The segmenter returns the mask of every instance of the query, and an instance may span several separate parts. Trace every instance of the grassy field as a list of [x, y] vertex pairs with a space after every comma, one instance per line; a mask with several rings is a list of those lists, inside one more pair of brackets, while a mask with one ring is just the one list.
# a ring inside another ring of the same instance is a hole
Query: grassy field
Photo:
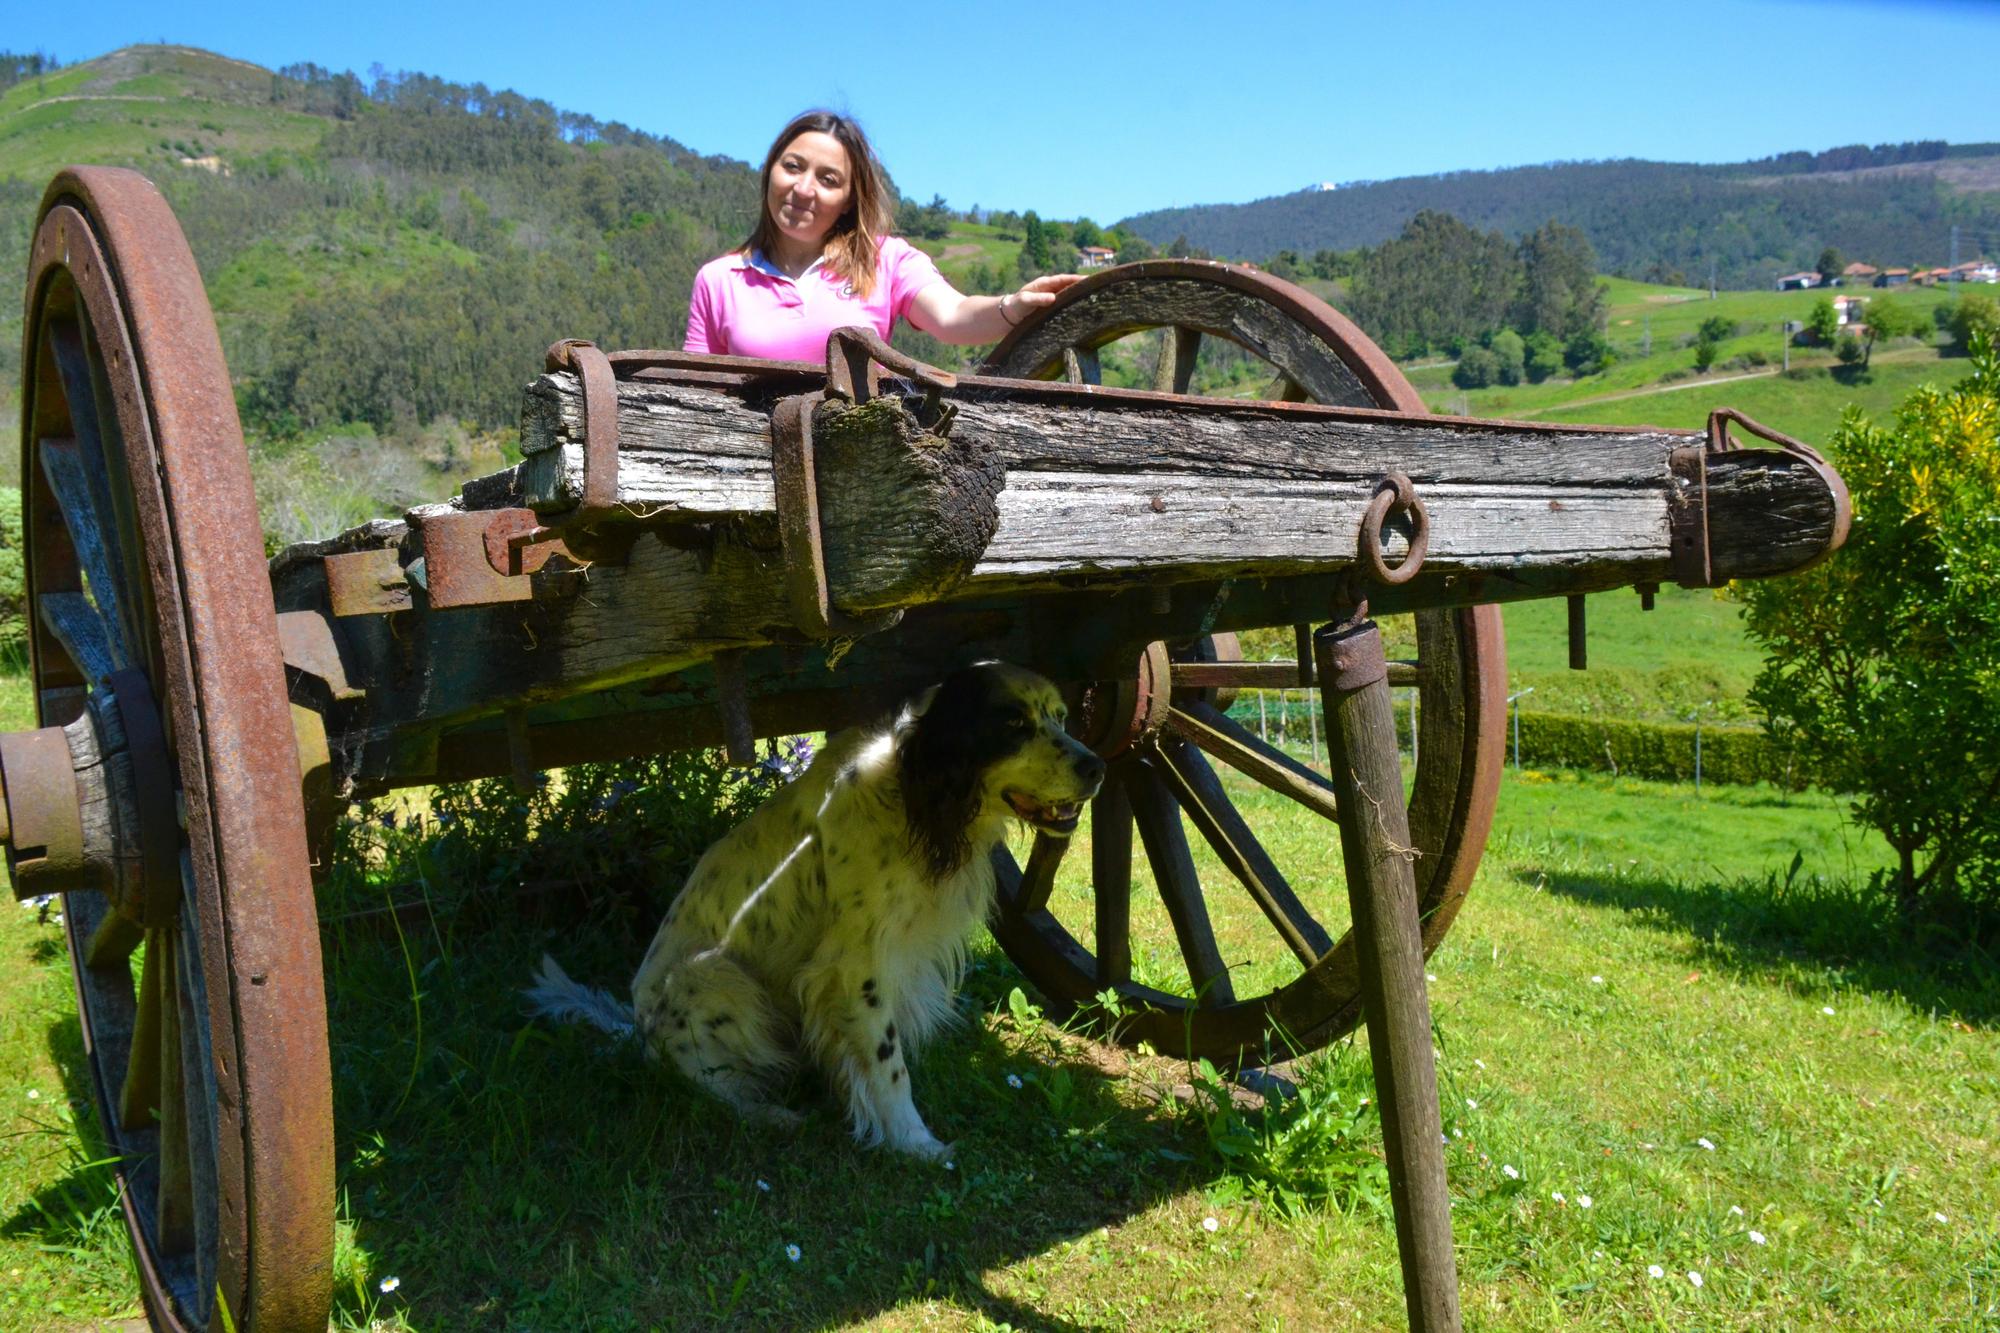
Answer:
[[[526, 1024], [512, 996], [544, 948], [585, 978], [618, 984], [651, 930], [621, 883], [600, 887], [584, 917], [519, 910], [486, 881], [415, 880], [408, 860], [343, 886], [324, 906], [338, 1129], [337, 1325], [342, 1328], [1377, 1329], [1400, 1321], [1401, 1298], [1364, 1042], [1346, 1041], [1297, 1071], [1302, 1095], [1282, 1110], [1225, 1112], [1189, 1092], [1203, 1074], [1163, 1055], [1127, 1054], [1069, 1035], [1042, 1018], [1009, 962], [988, 943], [977, 951], [967, 1024], [917, 1071], [920, 1106], [958, 1152], [947, 1170], [854, 1149], [824, 1103], [795, 1139], [749, 1131], [595, 1034]], [[1462, 1293], [1470, 1328], [1979, 1328], [2000, 1320], [2000, 1055], [1992, 1030], [2000, 1002], [1992, 960], [1904, 932], [1859, 885], [1887, 849], [1847, 827], [1828, 798], [1532, 773], [1509, 778], [1475, 893], [1432, 964]], [[130, 1316], [135, 1303], [108, 1172], [95, 1148], [57, 928], [18, 908], [0, 917], [0, 1292], [0, 1328], [68, 1331]], [[1330, 830], [1314, 816], [1231, 779], [1232, 791], [1307, 899], [1341, 919]], [[1287, 970], [1245, 901], [1211, 895], [1240, 990]], [[428, 921], [403, 935], [363, 927], [345, 914], [391, 895], [430, 901]], [[1135, 912], [1139, 965], [1167, 972], [1172, 940], [1156, 910]], [[565, 854], [547, 841], [508, 861], [506, 884]], [[1056, 892], [1066, 915], [1085, 901], [1079, 845]], [[404, 822], [365, 827], [405, 848], [427, 837]], [[617, 839], [612, 815], [585, 842]], [[19, 725], [19, 685], [0, 697]]]

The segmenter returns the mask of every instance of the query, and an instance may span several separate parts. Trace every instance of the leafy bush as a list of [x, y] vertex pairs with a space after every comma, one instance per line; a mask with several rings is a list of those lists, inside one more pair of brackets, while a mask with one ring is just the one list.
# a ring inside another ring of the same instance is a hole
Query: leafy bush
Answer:
[[1544, 332], [1537, 332], [1526, 338], [1526, 357], [1525, 368], [1527, 377], [1531, 382], [1539, 383], [1564, 369], [1563, 345], [1554, 335]]
[[1694, 344], [1694, 365], [1697, 370], [1705, 372], [1714, 364], [1717, 354], [1717, 345], [1712, 341], [1702, 337]]
[[1507, 385], [1520, 384], [1525, 372], [1526, 349], [1525, 342], [1520, 334], [1510, 329], [1501, 329], [1490, 340], [1489, 347], [1497, 361], [1499, 382]]
[[1614, 364], [1618, 358], [1614, 347], [1604, 334], [1595, 330], [1586, 330], [1571, 336], [1564, 345], [1563, 354], [1564, 363], [1574, 375], [1580, 376], [1601, 372]]
[[1892, 886], [1906, 914], [1948, 902], [2000, 913], [2000, 564], [2000, 524], [1994, 523], [1994, 496], [2000, 493], [2000, 368], [1991, 339], [1973, 340], [1974, 373], [1949, 392], [1921, 387], [1904, 402], [1893, 428], [1873, 428], [1852, 408], [1829, 445], [1854, 501], [1854, 524], [1842, 553], [1803, 574], [1748, 585], [1746, 627], [1764, 649], [1767, 661], [1750, 694], [1774, 734], [1797, 750], [1817, 783], [1857, 794], [1853, 813], [1882, 833], [1901, 858]]
[[26, 655], [26, 625], [24, 617], [25, 579], [20, 493], [17, 489], [0, 487], [0, 660], [18, 660]]
[[[1696, 727], [1690, 724], [1649, 722], [1523, 710], [1520, 716], [1519, 751], [1523, 765], [1600, 770], [1663, 781], [1691, 781], [1695, 775]], [[1789, 787], [1799, 786], [1799, 770], [1791, 754], [1757, 727], [1706, 726], [1700, 727], [1701, 775], [1704, 781], [1745, 785], [1767, 782]], [[1509, 731], [1509, 761], [1514, 755]]]
[[[1946, 327], [1956, 345], [1963, 350], [1971, 348], [1976, 337], [1982, 333], [1990, 344], [2000, 345], [2000, 304], [1992, 297], [1978, 293], [1964, 293], [1959, 296], [1950, 311]], [[1948, 307], [1939, 306], [1936, 313], [1943, 315]]]
[[1861, 364], [1866, 359], [1867, 353], [1860, 339], [1851, 332], [1841, 334], [1836, 345], [1836, 356], [1843, 365], [1850, 366]]
[[1499, 361], [1492, 351], [1484, 347], [1472, 346], [1464, 350], [1454, 370], [1452, 378], [1454, 384], [1463, 389], [1485, 388], [1499, 381], [1500, 367]]

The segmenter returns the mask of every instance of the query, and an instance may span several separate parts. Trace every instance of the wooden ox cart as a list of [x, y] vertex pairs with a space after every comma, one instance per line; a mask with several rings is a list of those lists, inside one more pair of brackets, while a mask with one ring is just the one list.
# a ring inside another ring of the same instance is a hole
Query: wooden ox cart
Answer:
[[[1011, 334], [979, 375], [955, 378], [843, 335], [824, 366], [557, 345], [525, 398], [522, 463], [451, 500], [266, 559], [230, 383], [203, 289], [177, 224], [153, 187], [131, 172], [76, 168], [49, 186], [34, 235], [27, 288], [22, 461], [33, 679], [42, 729], [0, 736], [4, 832], [17, 895], [65, 892], [82, 1030], [150, 1314], [161, 1328], [279, 1329], [324, 1327], [330, 1280], [333, 1156], [326, 1022], [311, 870], [314, 843], [346, 801], [392, 788], [718, 743], [745, 760], [756, 737], [834, 727], [875, 713], [961, 662], [990, 655], [1031, 666], [1069, 688], [1080, 733], [1112, 762], [1089, 827], [1091, 898], [1074, 911], [1051, 895], [1065, 843], [1045, 838], [1004, 867], [996, 934], [1057, 1007], [1118, 991], [1128, 1039], [1250, 1065], [1320, 1045], [1369, 1018], [1414, 1319], [1430, 1328], [1456, 1320], [1422, 959], [1442, 939], [1474, 877], [1500, 779], [1504, 668], [1499, 602], [1674, 581], [1697, 586], [1797, 569], [1840, 544], [1848, 516], [1840, 480], [1804, 446], [1737, 449], [1721, 413], [1707, 434], [1431, 418], [1400, 373], [1342, 316], [1289, 284], [1218, 263], [1152, 262], [1094, 274]], [[1289, 884], [1217, 774], [1217, 761], [1339, 827], [1355, 931]], [[1233, 691], [1276, 685], [1322, 692], [1333, 776], [1303, 765], [1227, 715]], [[1238, 984], [1209, 917], [1210, 895], [1248, 893], [1291, 961], [1276, 984]], [[1284, 402], [1186, 398], [1201, 338], [1234, 340], [1276, 368]], [[1184, 977], [1136, 979], [1131, 934], [1134, 832], [1179, 946]], [[1149, 326], [1164, 329], [1157, 393], [1099, 388], [1097, 348]], [[1417, 693], [1415, 784], [1403, 804], [1390, 689]], [[1415, 655], [1388, 662], [1363, 608], [1415, 614]], [[1239, 661], [1238, 631], [1297, 626], [1295, 661]], [[1210, 844], [1229, 882], [1203, 883], [1186, 827]]]

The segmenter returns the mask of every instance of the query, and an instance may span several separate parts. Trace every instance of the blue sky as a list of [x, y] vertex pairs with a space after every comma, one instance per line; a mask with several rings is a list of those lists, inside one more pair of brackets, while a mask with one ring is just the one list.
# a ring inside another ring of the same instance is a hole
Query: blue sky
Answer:
[[142, 40], [191, 44], [271, 67], [304, 60], [365, 75], [373, 64], [506, 88], [676, 139], [698, 150], [753, 160], [796, 109], [827, 104], [859, 115], [906, 194], [1109, 222], [1152, 207], [1254, 199], [1311, 184], [1572, 159], [1627, 157], [1720, 162], [1856, 142], [2000, 141], [2000, 4], [1992, 0], [1675, 0], [1645, 4], [1444, 3], [963, 5], [946, 1], [841, 5], [523, 4], [500, 0], [471, 7], [347, 0], [337, 5], [103, 0], [68, 6], [11, 2], [0, 48], [47, 51], [68, 63]]

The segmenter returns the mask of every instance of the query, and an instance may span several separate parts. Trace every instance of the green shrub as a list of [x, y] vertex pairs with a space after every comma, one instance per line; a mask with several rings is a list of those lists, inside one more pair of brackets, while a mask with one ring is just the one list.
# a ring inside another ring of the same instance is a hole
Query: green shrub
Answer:
[[1795, 745], [1816, 783], [1858, 795], [1853, 810], [1900, 854], [1894, 889], [1906, 914], [1927, 906], [1969, 907], [2000, 916], [2000, 566], [2000, 523], [1995, 522], [1994, 496], [2000, 493], [2000, 362], [1988, 337], [1974, 336], [1972, 374], [1948, 392], [1923, 386], [1906, 399], [1892, 428], [1875, 428], [1851, 408], [1828, 446], [1853, 499], [1853, 530], [1837, 556], [1796, 576], [1746, 586], [1746, 628], [1765, 650], [1766, 664], [1750, 693], [1774, 733]]
[[[1682, 723], [1664, 724], [1523, 710], [1519, 716], [1520, 758], [1524, 766], [1590, 769], [1666, 781], [1691, 781], [1695, 775], [1696, 726]], [[1746, 785], [1765, 782], [1796, 788], [1802, 778], [1791, 754], [1756, 727], [1703, 726], [1699, 729], [1702, 781]], [[1508, 761], [1513, 759], [1513, 737], [1510, 718]]]
[[20, 493], [17, 489], [0, 487], [0, 660], [19, 660], [26, 652], [26, 625], [24, 617], [25, 592]]

